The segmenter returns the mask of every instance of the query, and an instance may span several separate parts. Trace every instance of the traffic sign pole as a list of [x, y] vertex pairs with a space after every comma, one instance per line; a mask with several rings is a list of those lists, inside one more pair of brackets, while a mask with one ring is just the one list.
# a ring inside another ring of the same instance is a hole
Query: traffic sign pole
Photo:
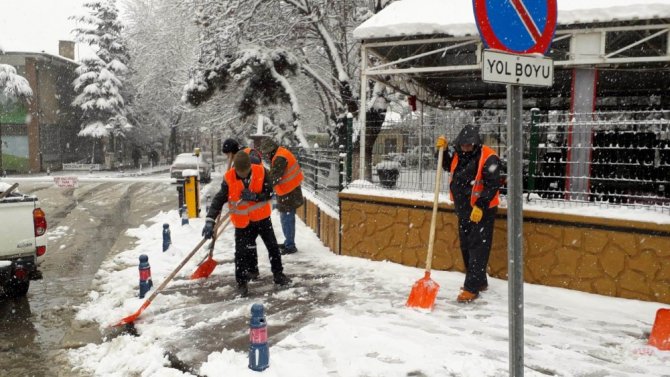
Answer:
[[557, 0], [472, 0], [476, 22], [483, 42], [489, 50], [483, 53], [482, 66], [482, 78], [484, 82], [507, 83], [508, 173], [507, 177], [508, 187], [507, 203], [508, 207], [508, 259], [509, 373], [510, 377], [524, 377], [524, 367], [523, 252], [523, 170], [522, 85], [551, 86], [553, 82], [553, 63], [550, 59], [538, 58], [537, 54], [545, 55], [551, 46], [557, 22]]
[[509, 340], [509, 376], [514, 377], [522, 377], [524, 373], [524, 344], [523, 275], [523, 182], [522, 178], [523, 150], [522, 107], [522, 87], [517, 85], [507, 85], [507, 130], [509, 147], [508, 152], [508, 168], [507, 183], [508, 187], [507, 210], [508, 225], [507, 229], [508, 247], [508, 287], [509, 297], [508, 302]]

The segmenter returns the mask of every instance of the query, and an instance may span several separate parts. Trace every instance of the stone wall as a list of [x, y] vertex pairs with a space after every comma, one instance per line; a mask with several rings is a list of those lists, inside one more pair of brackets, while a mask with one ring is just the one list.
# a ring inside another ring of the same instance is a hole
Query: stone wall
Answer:
[[[305, 204], [296, 210], [296, 214], [306, 225], [312, 229], [321, 240], [325, 246], [335, 253], [340, 253], [340, 248], [339, 219], [330, 216], [325, 212], [320, 210], [316, 204], [305, 198]], [[301, 245], [297, 245], [298, 249]]]
[[[670, 225], [540, 212], [526, 210], [524, 214], [524, 276], [526, 282], [632, 299], [670, 303]], [[341, 241], [341, 254], [362, 257], [374, 260], [387, 260], [410, 266], [425, 267], [432, 203], [412, 200], [340, 193]], [[460, 254], [456, 215], [450, 205], [440, 203], [436, 227], [436, 235], [433, 264], [433, 269], [465, 271]], [[506, 209], [498, 210], [488, 274], [503, 279], [507, 279], [507, 250]]]

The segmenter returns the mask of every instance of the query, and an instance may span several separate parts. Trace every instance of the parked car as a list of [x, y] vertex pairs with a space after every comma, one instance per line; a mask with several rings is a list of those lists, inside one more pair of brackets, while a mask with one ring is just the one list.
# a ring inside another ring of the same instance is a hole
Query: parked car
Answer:
[[19, 185], [10, 185], [4, 182], [0, 182], [0, 233], [0, 288], [7, 297], [20, 297], [25, 296], [29, 288], [30, 280], [37, 280], [42, 278], [42, 274], [38, 269], [38, 258], [46, 253], [47, 238], [46, 234], [47, 224], [45, 213], [40, 208], [38, 199], [34, 196], [24, 195], [14, 190]]
[[183, 180], [182, 171], [188, 169], [199, 170], [200, 178], [201, 182], [206, 183], [211, 182], [211, 165], [204, 159], [204, 155], [197, 156], [191, 153], [183, 153], [176, 156], [176, 157], [170, 168], [170, 177], [179, 180]]

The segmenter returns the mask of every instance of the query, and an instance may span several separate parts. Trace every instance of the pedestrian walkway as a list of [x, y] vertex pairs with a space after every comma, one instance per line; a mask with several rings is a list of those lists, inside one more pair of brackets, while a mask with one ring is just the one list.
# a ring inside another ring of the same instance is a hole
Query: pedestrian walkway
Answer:
[[[434, 271], [431, 277], [441, 285], [433, 312], [405, 308], [405, 302], [413, 283], [423, 275], [423, 270], [391, 263], [336, 255], [324, 247], [311, 230], [298, 220], [296, 241], [300, 252], [283, 257], [285, 272], [294, 280], [288, 289], [277, 289], [272, 282], [266, 250], [259, 239], [260, 280], [250, 283], [250, 298], [237, 298], [234, 281], [233, 231], [229, 228], [217, 243], [214, 257], [219, 263], [212, 276], [206, 280], [192, 281], [187, 278], [207, 252], [200, 252], [136, 322], [139, 337], [124, 336], [69, 352], [72, 362], [85, 368], [141, 374], [154, 358], [167, 353], [180, 361], [180, 369], [207, 376], [256, 376], [247, 367], [249, 309], [253, 303], [262, 303], [266, 307], [271, 357], [267, 376], [398, 376], [508, 376], [508, 352], [507, 281], [489, 279], [489, 288], [475, 303], [457, 304], [455, 299], [463, 280], [463, 273]], [[611, 376], [632, 377], [669, 376], [670, 354], [646, 346], [646, 339], [653, 323], [655, 312], [661, 304], [601, 296], [564, 289], [525, 284], [525, 376]], [[140, 238], [135, 249], [121, 254], [104, 264], [90, 295], [93, 299], [79, 310], [78, 318], [98, 321], [105, 326], [135, 311], [142, 303], [136, 296], [137, 254], [148, 253], [152, 262], [154, 284], [159, 284], [199, 239], [204, 219], [197, 219], [188, 226], [179, 227], [176, 213], [171, 212], [155, 218], [156, 223], [128, 233]], [[171, 223], [174, 247], [164, 254], [159, 249], [162, 222]], [[274, 226], [281, 243], [281, 228]], [[275, 211], [272, 222], [280, 224]], [[138, 355], [129, 350], [146, 349]]]

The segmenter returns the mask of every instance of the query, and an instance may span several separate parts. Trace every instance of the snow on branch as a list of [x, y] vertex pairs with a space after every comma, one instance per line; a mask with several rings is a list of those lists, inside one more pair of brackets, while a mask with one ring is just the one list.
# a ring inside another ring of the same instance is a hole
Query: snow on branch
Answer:
[[338, 94], [336, 90], [325, 80], [307, 64], [301, 64], [301, 70], [307, 75], [317, 82], [330, 96], [340, 104], [342, 103], [341, 99]]
[[301, 112], [298, 99], [292, 87], [286, 78], [278, 73], [271, 65], [270, 70], [273, 77], [282, 87], [285, 93], [287, 93], [290, 99], [290, 103], [292, 108], [292, 113], [294, 120], [294, 125], [296, 137], [298, 137], [300, 144], [304, 147], [308, 148], [308, 143], [303, 133], [300, 120], [300, 116]]
[[12, 66], [4, 64], [0, 64], [0, 92], [5, 97], [12, 99], [25, 99], [32, 97], [33, 93], [27, 80], [23, 77], [17, 74], [16, 69]]

